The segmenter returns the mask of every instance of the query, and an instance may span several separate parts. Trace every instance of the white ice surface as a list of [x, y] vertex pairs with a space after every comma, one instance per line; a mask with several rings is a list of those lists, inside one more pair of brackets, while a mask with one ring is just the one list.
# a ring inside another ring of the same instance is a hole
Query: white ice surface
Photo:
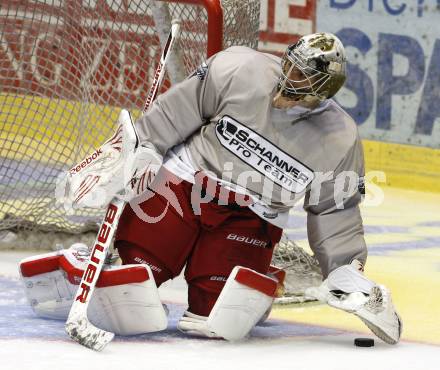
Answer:
[[118, 337], [98, 354], [71, 341], [63, 331], [63, 322], [36, 318], [26, 303], [18, 278], [17, 261], [30, 253], [0, 252], [0, 370], [39, 370], [90, 369], [121, 370], [142, 369], [191, 370], [238, 369], [349, 370], [439, 370], [440, 347], [426, 344], [403, 342], [396, 346], [389, 346], [377, 340], [374, 348], [360, 348], [353, 346], [353, 340], [359, 334], [334, 329], [269, 319], [266, 324], [253, 330], [249, 339], [238, 343], [230, 343], [219, 340], [197, 339], [188, 337], [176, 331], [176, 323], [184, 308], [185, 294], [183, 281], [173, 281], [161, 290], [162, 297], [168, 302], [172, 301], [169, 328], [161, 333], [124, 338]]

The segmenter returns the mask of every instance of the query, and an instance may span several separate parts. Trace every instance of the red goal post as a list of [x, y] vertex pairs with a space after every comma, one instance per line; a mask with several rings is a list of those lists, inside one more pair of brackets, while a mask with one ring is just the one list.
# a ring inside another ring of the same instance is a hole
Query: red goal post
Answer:
[[207, 56], [209, 57], [219, 51], [223, 49], [223, 10], [220, 5], [218, 0], [182, 0], [181, 2], [183, 3], [200, 5], [205, 7], [207, 14], [208, 21], [207, 34], [208, 39], [207, 46]]

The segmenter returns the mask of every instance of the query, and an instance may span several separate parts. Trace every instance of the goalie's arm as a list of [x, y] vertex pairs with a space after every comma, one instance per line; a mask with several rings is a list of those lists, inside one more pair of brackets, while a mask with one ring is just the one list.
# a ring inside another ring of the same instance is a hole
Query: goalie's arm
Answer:
[[332, 178], [321, 184], [318, 204], [312, 204], [310, 191], [306, 194], [304, 208], [307, 212], [307, 229], [310, 246], [319, 261], [324, 278], [333, 270], [343, 265], [350, 264], [352, 260], [356, 259], [365, 264], [367, 256], [367, 249], [364, 237], [363, 225], [359, 207], [363, 194], [362, 186], [357, 182], [350, 193], [341, 198], [340, 190], [335, 179], [339, 176], [349, 172], [356, 175], [356, 180], [362, 180], [364, 175], [364, 163], [362, 146], [358, 136], [337, 167]]
[[[152, 105], [148, 112], [138, 119], [135, 124], [141, 144], [147, 142], [153, 145], [160, 154], [164, 156], [168, 149], [178, 144], [183, 142], [193, 133], [204, 124], [205, 121], [212, 116], [215, 111], [216, 100], [215, 96], [216, 92], [210, 77], [208, 68], [202, 70], [199, 66], [199, 74], [195, 73], [180, 83], [175, 85], [166, 92], [158, 97]], [[216, 58], [214, 57], [207, 62], [209, 64]], [[206, 73], [202, 76], [200, 73]]]

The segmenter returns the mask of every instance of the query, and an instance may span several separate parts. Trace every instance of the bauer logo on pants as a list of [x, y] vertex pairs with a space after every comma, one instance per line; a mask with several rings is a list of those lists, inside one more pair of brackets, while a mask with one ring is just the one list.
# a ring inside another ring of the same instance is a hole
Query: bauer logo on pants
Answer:
[[252, 130], [232, 118], [228, 116], [224, 116], [218, 122], [216, 126], [216, 135], [221, 144], [228, 150], [250, 166], [271, 180], [285, 189], [295, 193], [302, 192], [310, 184], [314, 177], [313, 171]]

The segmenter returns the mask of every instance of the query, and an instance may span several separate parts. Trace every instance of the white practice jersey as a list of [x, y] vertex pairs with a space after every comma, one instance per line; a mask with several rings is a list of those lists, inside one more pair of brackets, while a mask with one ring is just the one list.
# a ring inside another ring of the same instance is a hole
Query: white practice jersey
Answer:
[[158, 152], [165, 156], [170, 149], [180, 144], [189, 155], [185, 161], [193, 170], [202, 170], [239, 192], [245, 192], [255, 200], [255, 212], [277, 225], [276, 218], [286, 214], [299, 198], [305, 195], [304, 207], [308, 214], [307, 228], [310, 245], [319, 260], [324, 276], [334, 269], [356, 258], [364, 262], [367, 254], [363, 234], [363, 227], [358, 205], [361, 199], [361, 180], [365, 171], [362, 148], [356, 125], [349, 115], [331, 99], [324, 101], [314, 110], [298, 107], [286, 110], [272, 108], [272, 101], [281, 70], [279, 58], [244, 47], [232, 47], [213, 56], [191, 76], [159, 96], [150, 109], [136, 124], [141, 141], [153, 144]]

